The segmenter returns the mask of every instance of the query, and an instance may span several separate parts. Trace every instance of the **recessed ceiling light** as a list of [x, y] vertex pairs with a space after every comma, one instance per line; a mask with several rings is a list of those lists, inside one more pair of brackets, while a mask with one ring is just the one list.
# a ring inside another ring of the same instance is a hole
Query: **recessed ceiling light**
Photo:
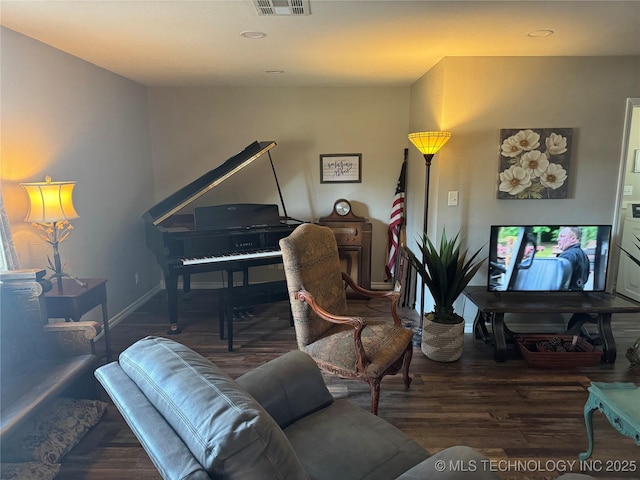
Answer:
[[528, 33], [527, 32], [527, 36], [536, 38], [545, 37], [552, 35], [554, 31], [550, 29], [542, 29], [538, 30], [535, 30]]
[[266, 37], [267, 35], [266, 33], [257, 31], [244, 31], [239, 34], [242, 36], [249, 39], [260, 39]]
[[284, 70], [268, 70], [264, 72], [268, 74], [278, 75], [276, 74], [281, 74], [285, 73]]

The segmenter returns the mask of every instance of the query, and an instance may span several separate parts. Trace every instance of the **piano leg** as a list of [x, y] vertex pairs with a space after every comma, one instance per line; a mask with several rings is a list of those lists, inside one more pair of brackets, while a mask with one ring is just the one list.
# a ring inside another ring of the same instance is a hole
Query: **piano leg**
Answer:
[[183, 274], [183, 291], [185, 295], [184, 300], [190, 300], [190, 291], [191, 289], [190, 274]]
[[177, 317], [178, 311], [178, 275], [165, 275], [165, 282], [167, 294], [168, 308], [170, 323], [170, 328], [167, 334], [171, 335], [180, 333], [181, 331], [178, 325]]

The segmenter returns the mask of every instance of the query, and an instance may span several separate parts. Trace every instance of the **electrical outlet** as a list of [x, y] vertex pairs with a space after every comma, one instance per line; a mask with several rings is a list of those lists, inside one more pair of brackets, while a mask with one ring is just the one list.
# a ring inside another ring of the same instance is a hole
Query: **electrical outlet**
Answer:
[[135, 282], [136, 285], [140, 284], [140, 276], [139, 272], [135, 272], [134, 276]]
[[633, 185], [626, 185], [624, 186], [623, 195], [627, 196], [632, 195], [633, 195]]
[[448, 206], [457, 206], [458, 204], [458, 191], [449, 191], [448, 194]]

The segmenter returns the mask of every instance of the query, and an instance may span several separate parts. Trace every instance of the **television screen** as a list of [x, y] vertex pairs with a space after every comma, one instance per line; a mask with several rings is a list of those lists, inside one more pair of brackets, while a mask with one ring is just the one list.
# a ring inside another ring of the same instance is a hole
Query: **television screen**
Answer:
[[488, 290], [497, 292], [538, 291], [545, 292], [562, 291], [605, 292], [611, 233], [611, 225], [536, 225], [514, 226], [491, 226], [489, 260]]

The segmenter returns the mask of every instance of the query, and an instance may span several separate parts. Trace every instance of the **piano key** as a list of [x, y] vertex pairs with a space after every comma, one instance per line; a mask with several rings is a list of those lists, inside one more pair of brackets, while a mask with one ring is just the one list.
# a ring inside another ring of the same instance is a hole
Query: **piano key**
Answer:
[[281, 250], [270, 250], [270, 251], [234, 253], [218, 256], [213, 256], [197, 258], [182, 259], [182, 265], [191, 265], [215, 263], [231, 261], [246, 260], [250, 260], [262, 258], [273, 258], [282, 256]]

